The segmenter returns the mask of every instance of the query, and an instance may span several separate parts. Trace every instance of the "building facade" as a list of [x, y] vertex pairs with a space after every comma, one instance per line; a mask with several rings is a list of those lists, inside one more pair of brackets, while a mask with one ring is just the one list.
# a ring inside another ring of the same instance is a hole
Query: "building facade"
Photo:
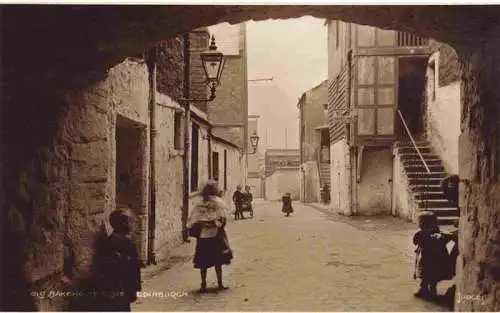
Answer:
[[328, 81], [326, 80], [317, 86], [303, 93], [297, 105], [299, 110], [300, 162], [301, 166], [300, 185], [300, 198], [302, 202], [321, 202], [321, 189], [326, 187], [330, 191], [330, 170], [329, 131], [326, 117], [328, 101]]
[[[433, 100], [429, 101], [428, 90], [435, 74], [430, 74], [433, 62], [429, 57], [432, 52], [428, 39], [401, 32], [329, 20], [328, 25], [329, 71], [329, 119], [332, 185], [331, 189], [332, 209], [347, 215], [395, 214], [414, 221], [417, 213], [422, 210], [434, 211], [442, 223], [450, 223], [458, 217], [457, 209], [450, 206], [440, 188], [440, 183], [447, 173], [442, 165], [441, 154], [435, 152], [446, 147], [453, 150], [456, 144], [436, 143], [444, 136], [452, 142], [456, 126], [451, 132], [438, 125], [434, 115], [442, 115]], [[453, 169], [448, 165], [447, 170]]]
[[[421, 99], [415, 95], [423, 91], [425, 82], [414, 80], [414, 92], [405, 99], [406, 94], [398, 91], [402, 88], [401, 79], [406, 68], [416, 68], [425, 61], [429, 54], [426, 39], [394, 31], [336, 21], [328, 21], [329, 85], [329, 124], [331, 147], [331, 172], [332, 182], [331, 191], [332, 207], [337, 211], [347, 215], [356, 214], [389, 214], [391, 210], [392, 146], [397, 140], [400, 130], [397, 109], [405, 110], [398, 103], [414, 110], [419, 107]], [[426, 70], [420, 66], [421, 79]]]

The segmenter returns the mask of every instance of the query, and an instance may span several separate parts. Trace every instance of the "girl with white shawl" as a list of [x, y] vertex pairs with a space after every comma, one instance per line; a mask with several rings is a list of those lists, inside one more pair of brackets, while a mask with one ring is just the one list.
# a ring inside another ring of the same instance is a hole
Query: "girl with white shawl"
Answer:
[[194, 207], [190, 214], [187, 225], [190, 235], [197, 238], [196, 247], [193, 263], [195, 268], [199, 268], [201, 276], [201, 285], [200, 292], [206, 292], [207, 288], [206, 280], [208, 268], [215, 267], [219, 289], [228, 289], [223, 285], [222, 278], [222, 265], [229, 265], [233, 256], [232, 251], [229, 246], [227, 236], [224, 228], [227, 220], [227, 209], [223, 201], [218, 196], [220, 193], [217, 182], [213, 181], [209, 181], [202, 189], [203, 202]]

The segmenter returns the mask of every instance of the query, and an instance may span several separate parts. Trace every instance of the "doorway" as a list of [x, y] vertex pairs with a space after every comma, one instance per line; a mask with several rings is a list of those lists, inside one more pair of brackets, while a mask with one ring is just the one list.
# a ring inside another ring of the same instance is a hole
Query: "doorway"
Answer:
[[129, 209], [133, 212], [135, 220], [132, 235], [133, 239], [137, 246], [142, 263], [145, 262], [147, 254], [147, 185], [147, 168], [145, 155], [146, 151], [147, 133], [145, 125], [133, 121], [124, 117], [118, 115], [116, 122], [115, 140], [116, 142], [116, 163], [115, 182], [116, 191], [115, 204], [116, 208], [124, 208]]
[[[398, 108], [401, 112], [407, 125], [409, 130], [413, 137], [421, 137], [424, 132], [425, 100], [425, 90], [427, 63], [427, 58], [418, 57], [399, 58], [398, 97]], [[398, 129], [398, 138], [406, 138], [407, 136], [405, 128], [401, 125]]]

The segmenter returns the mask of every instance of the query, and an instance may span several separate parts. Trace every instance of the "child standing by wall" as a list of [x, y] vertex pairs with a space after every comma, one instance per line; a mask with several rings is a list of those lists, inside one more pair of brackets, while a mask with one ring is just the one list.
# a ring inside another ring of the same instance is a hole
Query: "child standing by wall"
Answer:
[[99, 297], [98, 310], [103, 311], [131, 311], [131, 303], [136, 300], [136, 293], [141, 290], [141, 266], [136, 247], [130, 237], [132, 230], [132, 213], [126, 209], [117, 209], [111, 213], [109, 220], [114, 232], [107, 237], [98, 251], [97, 264], [97, 280]]
[[444, 280], [451, 279], [450, 257], [445, 245], [449, 240], [447, 237], [442, 235], [439, 228], [437, 218], [432, 212], [426, 211], [419, 216], [419, 226], [420, 230], [413, 236], [413, 243], [418, 246], [415, 251], [417, 255], [416, 269], [413, 277], [421, 279], [419, 290], [413, 295], [423, 298], [434, 298], [437, 294], [436, 288], [438, 282]]

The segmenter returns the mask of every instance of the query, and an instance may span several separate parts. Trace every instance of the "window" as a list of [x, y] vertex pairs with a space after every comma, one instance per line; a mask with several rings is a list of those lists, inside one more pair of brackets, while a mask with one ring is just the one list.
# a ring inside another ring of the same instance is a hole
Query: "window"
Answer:
[[224, 190], [227, 190], [227, 151], [225, 148], [224, 153]]
[[174, 114], [174, 149], [181, 150], [182, 148], [181, 132], [182, 124], [182, 113], [178, 112]]
[[192, 123], [192, 131], [191, 154], [191, 192], [195, 192], [198, 188], [198, 153], [199, 131], [199, 127], [196, 123]]
[[212, 176], [215, 181], [218, 181], [219, 179], [219, 153], [217, 152], [213, 152], [212, 155]]

